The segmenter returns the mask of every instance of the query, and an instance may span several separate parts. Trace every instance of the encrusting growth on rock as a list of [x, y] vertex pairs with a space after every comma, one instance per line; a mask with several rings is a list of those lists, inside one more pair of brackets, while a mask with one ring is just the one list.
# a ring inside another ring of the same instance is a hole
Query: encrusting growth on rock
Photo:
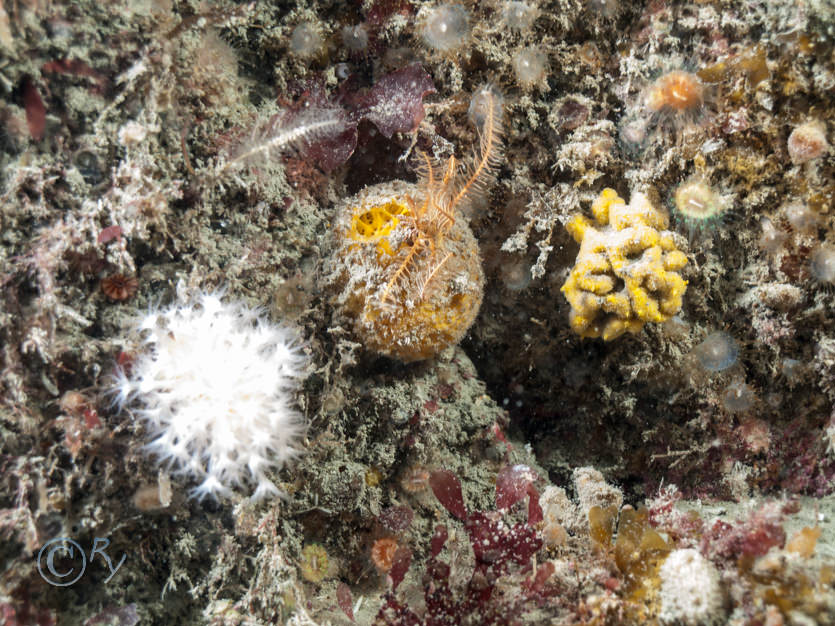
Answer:
[[594, 222], [581, 215], [574, 217], [565, 227], [581, 246], [575, 264], [562, 290], [571, 306], [570, 323], [573, 330], [583, 337], [601, 337], [608, 342], [626, 332], [638, 333], [647, 322], [664, 322], [680, 311], [687, 282], [677, 273], [687, 263], [687, 258], [676, 246], [672, 233], [667, 231], [668, 217], [654, 208], [644, 194], [636, 193], [628, 205], [614, 190], [606, 188], [593, 204]]
[[482, 301], [484, 278], [477, 243], [469, 227], [461, 218], [460, 211], [486, 188], [499, 161], [501, 144], [501, 97], [492, 87], [483, 87], [474, 96], [469, 112], [480, 133], [480, 149], [466, 179], [459, 183], [457, 160], [452, 156], [442, 170], [422, 153], [421, 182], [415, 185], [399, 181], [372, 186], [346, 202], [337, 223], [338, 247], [334, 256], [335, 274], [344, 287], [339, 299], [343, 309], [354, 321], [356, 332], [369, 350], [408, 362], [429, 358], [460, 340], [474, 321]]
[[724, 623], [723, 595], [718, 570], [696, 549], [681, 549], [672, 551], [660, 568], [661, 582], [661, 608], [659, 618], [660, 623], [666, 625], [697, 626]]

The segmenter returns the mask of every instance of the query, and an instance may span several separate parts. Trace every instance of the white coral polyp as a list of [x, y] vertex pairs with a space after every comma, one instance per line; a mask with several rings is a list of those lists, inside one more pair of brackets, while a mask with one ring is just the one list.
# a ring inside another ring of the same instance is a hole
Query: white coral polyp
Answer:
[[143, 420], [154, 437], [147, 447], [173, 469], [203, 481], [193, 492], [196, 497], [227, 495], [236, 487], [254, 486], [253, 499], [280, 495], [280, 491], [267, 476], [269, 470], [279, 468], [298, 454], [297, 443], [304, 429], [301, 416], [292, 406], [292, 395], [306, 363], [291, 330], [271, 323], [243, 304], [224, 303], [218, 294], [202, 294], [192, 304], [151, 312], [140, 323], [146, 349], [136, 357], [128, 374], [119, 373], [116, 391], [121, 404], [137, 404], [135, 414]]

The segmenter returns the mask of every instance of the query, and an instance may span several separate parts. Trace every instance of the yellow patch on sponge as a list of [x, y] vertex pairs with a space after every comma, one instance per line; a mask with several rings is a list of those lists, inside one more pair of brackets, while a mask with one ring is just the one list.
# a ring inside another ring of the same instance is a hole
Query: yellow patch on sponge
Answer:
[[393, 198], [380, 205], [355, 207], [352, 211], [352, 218], [348, 238], [352, 240], [364, 243], [376, 243], [379, 252], [384, 252], [390, 256], [394, 254], [386, 238], [398, 224], [401, 216], [409, 212], [409, 208], [405, 203]]

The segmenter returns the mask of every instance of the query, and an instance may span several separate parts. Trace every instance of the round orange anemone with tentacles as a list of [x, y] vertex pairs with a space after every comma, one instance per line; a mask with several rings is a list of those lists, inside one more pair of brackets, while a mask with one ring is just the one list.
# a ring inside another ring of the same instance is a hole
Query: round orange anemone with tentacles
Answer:
[[688, 112], [698, 110], [704, 104], [704, 87], [698, 75], [681, 70], [675, 70], [660, 76], [648, 90], [646, 101], [648, 108], [654, 112], [665, 110], [677, 112]]

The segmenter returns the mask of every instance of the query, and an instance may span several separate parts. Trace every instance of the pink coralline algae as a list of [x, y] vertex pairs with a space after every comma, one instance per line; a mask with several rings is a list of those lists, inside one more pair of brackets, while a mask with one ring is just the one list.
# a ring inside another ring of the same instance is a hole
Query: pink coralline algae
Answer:
[[764, 555], [774, 546], [781, 546], [785, 543], [786, 535], [782, 525], [784, 513], [780, 503], [767, 503], [745, 520], [732, 525], [717, 519], [702, 537], [701, 552], [712, 559], [736, 560], [745, 559], [749, 560]]
[[539, 504], [539, 494], [533, 484], [538, 478], [531, 468], [525, 465], [505, 466], [499, 473], [496, 480], [496, 507], [501, 510], [508, 509], [528, 495], [529, 499], [528, 519], [531, 524], [539, 523], [543, 518], [542, 510]]
[[434, 494], [449, 513], [461, 520], [466, 520], [467, 514], [460, 483], [455, 475], [448, 470], [437, 470], [430, 475], [430, 486]]
[[[432, 473], [430, 484], [436, 496], [449, 513], [462, 521], [469, 537], [475, 560], [475, 566], [469, 581], [463, 588], [453, 586], [450, 579], [450, 566], [437, 558], [448, 538], [446, 527], [438, 524], [431, 541], [431, 555], [422, 578], [426, 611], [421, 617], [396, 598], [395, 592], [405, 573], [392, 578], [392, 590], [388, 593], [375, 621], [379, 626], [411, 626], [464, 623], [465, 619], [476, 619], [479, 624], [499, 626], [510, 623], [527, 609], [554, 595], [557, 589], [547, 583], [555, 568], [552, 563], [541, 564], [534, 572], [531, 560], [543, 545], [530, 516], [525, 523], [507, 524], [501, 512], [467, 511], [459, 480], [449, 470], [439, 470]], [[538, 496], [532, 486], [535, 475], [527, 466], [515, 466], [502, 469], [497, 480], [497, 501], [510, 506], [528, 495], [537, 504], [529, 507], [529, 511], [538, 511], [541, 520]], [[494, 593], [500, 578], [513, 574], [525, 577], [520, 582], [521, 594], [511, 597]]]
[[423, 97], [436, 91], [431, 78], [419, 64], [414, 64], [381, 77], [368, 91], [355, 93], [345, 98], [344, 102], [349, 108], [349, 117], [355, 124], [364, 119], [371, 121], [387, 139], [397, 132], [409, 132], [415, 130], [424, 117]]
[[33, 81], [27, 76], [22, 83], [22, 93], [28, 128], [31, 136], [36, 142], [43, 138], [46, 125], [46, 107], [40, 94]]
[[277, 156], [292, 149], [302, 158], [314, 162], [326, 173], [347, 162], [357, 147], [359, 135], [358, 126], [364, 119], [373, 123], [384, 137], [389, 138], [396, 132], [410, 132], [415, 130], [424, 116], [423, 97], [435, 91], [431, 78], [419, 64], [413, 64], [384, 76], [369, 89], [360, 89], [351, 76], [345, 80], [334, 94], [326, 94], [322, 85], [317, 83], [307, 85], [296, 102], [284, 110], [252, 128], [239, 139], [231, 141], [224, 153], [220, 173], [235, 165]]
[[411, 524], [414, 518], [414, 512], [410, 507], [403, 505], [389, 507], [382, 511], [378, 519], [386, 529], [393, 532], [401, 532], [406, 530]]

